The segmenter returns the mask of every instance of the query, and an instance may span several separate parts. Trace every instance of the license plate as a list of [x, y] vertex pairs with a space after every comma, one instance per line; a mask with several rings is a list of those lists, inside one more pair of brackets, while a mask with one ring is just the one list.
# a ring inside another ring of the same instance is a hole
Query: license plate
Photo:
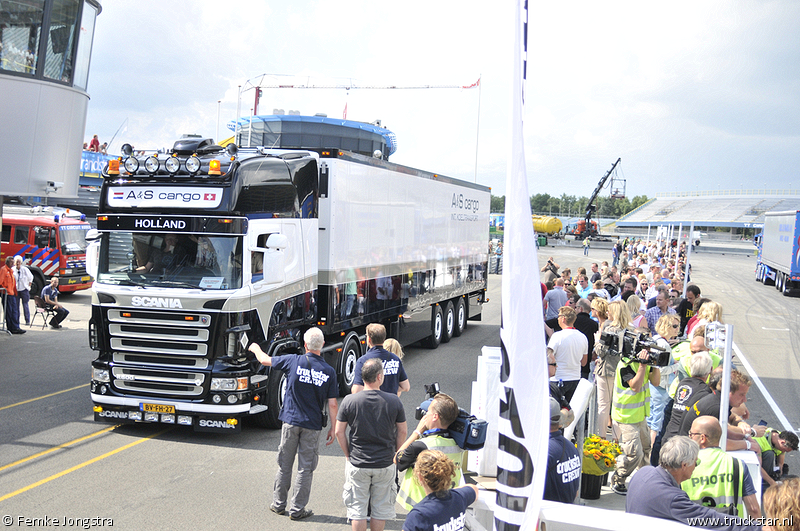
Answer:
[[91, 276], [84, 276], [80, 278], [81, 282], [87, 282], [91, 280]]
[[171, 405], [155, 404], [140, 403], [140, 410], [146, 412], [164, 413], [171, 414], [175, 414], [175, 406]]

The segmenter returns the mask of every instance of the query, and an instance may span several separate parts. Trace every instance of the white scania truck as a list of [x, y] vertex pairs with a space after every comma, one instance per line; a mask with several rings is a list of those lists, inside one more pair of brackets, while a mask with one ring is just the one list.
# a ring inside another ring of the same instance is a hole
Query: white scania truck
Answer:
[[385, 323], [389, 335], [406, 345], [421, 340], [432, 348], [462, 333], [469, 319], [479, 320], [487, 285], [488, 224], [490, 196], [488, 188], [341, 149], [220, 148], [210, 140], [188, 139], [176, 142], [172, 152], [138, 160], [127, 145], [125, 158], [108, 163], [97, 222], [86, 260], [95, 279], [89, 340], [98, 357], [92, 362], [91, 396], [97, 421], [153, 422], [191, 426], [200, 431], [238, 431], [243, 417], [251, 417], [259, 427], [278, 427], [284, 375], [261, 365], [246, 349], [255, 340], [271, 355], [302, 352], [302, 332], [315, 325], [323, 330], [326, 340], [323, 355], [339, 374], [340, 393], [347, 394], [353, 381], [356, 360], [366, 351], [365, 326], [373, 322]]

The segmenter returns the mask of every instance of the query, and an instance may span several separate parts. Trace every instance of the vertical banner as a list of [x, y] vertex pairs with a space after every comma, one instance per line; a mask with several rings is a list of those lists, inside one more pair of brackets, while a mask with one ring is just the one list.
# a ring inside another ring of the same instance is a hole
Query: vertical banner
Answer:
[[505, 220], [501, 320], [501, 350], [502, 354], [497, 491], [495, 514], [495, 530], [500, 531], [536, 530], [544, 487], [549, 427], [549, 396], [539, 270], [532, 222], [524, 153], [523, 122], [527, 48], [527, 0], [516, 0], [514, 17], [515, 35], [510, 154], [506, 185]]

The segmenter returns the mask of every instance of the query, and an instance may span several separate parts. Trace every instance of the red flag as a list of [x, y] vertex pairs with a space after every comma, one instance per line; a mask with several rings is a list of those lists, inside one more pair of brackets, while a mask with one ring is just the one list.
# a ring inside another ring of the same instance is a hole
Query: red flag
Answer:
[[460, 87], [463, 89], [467, 89], [479, 87], [481, 79], [479, 78], [476, 82], [470, 85]]

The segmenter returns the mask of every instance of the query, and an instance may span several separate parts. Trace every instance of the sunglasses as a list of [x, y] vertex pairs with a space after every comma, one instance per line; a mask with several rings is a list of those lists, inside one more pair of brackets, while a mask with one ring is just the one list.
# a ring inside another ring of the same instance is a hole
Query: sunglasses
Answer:
[[557, 365], [557, 363], [548, 363], [549, 367], [550, 366], [556, 367]]
[[672, 328], [679, 328], [679, 325], [678, 324], [674, 324], [670, 326], [672, 326]]

